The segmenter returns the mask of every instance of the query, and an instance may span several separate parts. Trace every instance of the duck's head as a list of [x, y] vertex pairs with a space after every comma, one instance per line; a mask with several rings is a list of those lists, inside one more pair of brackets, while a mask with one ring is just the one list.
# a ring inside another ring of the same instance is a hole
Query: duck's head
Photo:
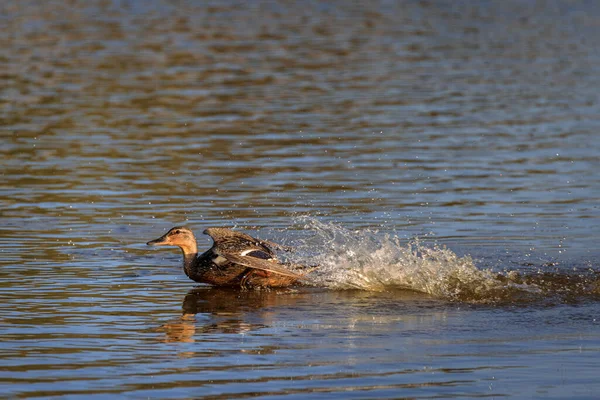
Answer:
[[181, 226], [171, 228], [165, 235], [164, 235], [154, 240], [147, 242], [147, 245], [158, 246], [163, 245], [180, 247], [185, 254], [193, 253], [197, 253], [196, 239], [191, 229]]

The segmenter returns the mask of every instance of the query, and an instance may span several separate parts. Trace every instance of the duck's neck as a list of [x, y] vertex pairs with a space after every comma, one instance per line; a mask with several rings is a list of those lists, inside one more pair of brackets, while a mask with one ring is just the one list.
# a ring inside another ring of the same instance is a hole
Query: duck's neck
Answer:
[[197, 253], [184, 253], [184, 257], [183, 264], [184, 271], [188, 277], [191, 276], [193, 268], [197, 255]]
[[187, 276], [190, 277], [197, 257], [197, 247], [195, 242], [187, 246], [182, 246], [181, 249], [183, 253], [183, 264], [184, 270]]

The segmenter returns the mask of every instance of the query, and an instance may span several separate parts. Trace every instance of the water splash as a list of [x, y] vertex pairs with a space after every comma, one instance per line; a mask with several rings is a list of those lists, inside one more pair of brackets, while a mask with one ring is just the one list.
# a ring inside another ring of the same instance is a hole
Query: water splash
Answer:
[[299, 241], [292, 261], [319, 266], [310, 276], [315, 285], [336, 289], [356, 289], [380, 291], [398, 288], [420, 292], [448, 300], [488, 303], [527, 301], [548, 297], [558, 293], [556, 289], [568, 282], [567, 293], [600, 295], [598, 273], [583, 277], [563, 274], [556, 276], [543, 272], [525, 275], [520, 271], [495, 272], [489, 269], [479, 269], [469, 255], [461, 257], [445, 247], [437, 245], [425, 246], [418, 238], [407, 242], [393, 235], [381, 234], [374, 230], [348, 230], [335, 223], [324, 223], [315, 218], [304, 216], [294, 220], [305, 231], [312, 235]]

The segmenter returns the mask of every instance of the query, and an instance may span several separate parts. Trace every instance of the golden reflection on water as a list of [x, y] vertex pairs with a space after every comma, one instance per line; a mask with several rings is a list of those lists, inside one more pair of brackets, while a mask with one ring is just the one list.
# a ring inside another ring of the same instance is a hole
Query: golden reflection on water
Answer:
[[[176, 320], [166, 323], [159, 328], [158, 331], [165, 331], [164, 343], [179, 342], [191, 343], [195, 341], [194, 336], [196, 332], [196, 325], [195, 314], [184, 314]], [[183, 353], [190, 356], [194, 353]]]
[[[165, 342], [192, 342], [197, 340], [193, 337], [197, 334], [208, 333], [242, 334], [254, 329], [252, 325], [244, 321], [244, 316], [247, 312], [275, 305], [277, 298], [277, 293], [262, 291], [244, 291], [215, 288], [192, 289], [185, 297], [182, 306], [183, 313], [179, 318], [160, 327], [160, 331], [165, 331]], [[196, 319], [196, 314], [208, 314], [209, 320], [204, 324]], [[265, 319], [265, 313], [261, 311], [260, 316]], [[257, 324], [254, 328], [259, 328], [265, 325]]]
[[[243, 334], [272, 324], [272, 313], [268, 308], [282, 306], [292, 306], [302, 294], [298, 294], [292, 289], [284, 291], [276, 290], [243, 290], [220, 288], [200, 288], [191, 290], [184, 298], [182, 306], [182, 316], [161, 326], [158, 330], [165, 331], [165, 342], [193, 342], [196, 334], [200, 335], [206, 333]], [[254, 313], [260, 323], [248, 323], [245, 319], [247, 313]], [[196, 318], [199, 313], [209, 318], [205, 322]]]

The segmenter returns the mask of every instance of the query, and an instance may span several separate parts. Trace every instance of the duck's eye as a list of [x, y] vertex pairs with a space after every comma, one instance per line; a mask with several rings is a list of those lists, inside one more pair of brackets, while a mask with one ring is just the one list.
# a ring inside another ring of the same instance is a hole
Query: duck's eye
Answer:
[[182, 232], [179, 230], [177, 230], [173, 233], [175, 234], [179, 234]]

